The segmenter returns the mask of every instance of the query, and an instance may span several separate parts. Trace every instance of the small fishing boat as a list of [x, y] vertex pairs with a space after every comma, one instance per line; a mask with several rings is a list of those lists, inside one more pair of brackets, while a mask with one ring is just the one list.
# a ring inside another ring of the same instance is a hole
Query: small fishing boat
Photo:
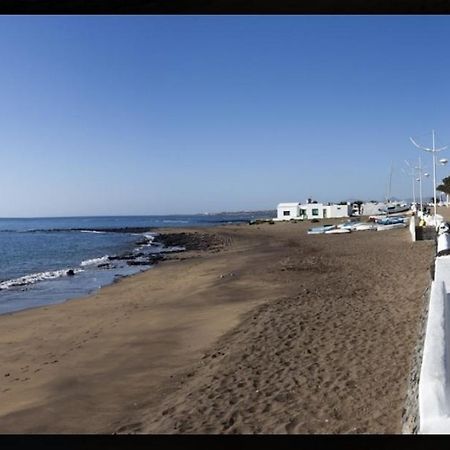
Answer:
[[385, 208], [381, 209], [380, 208], [380, 212], [388, 214], [392, 214], [406, 212], [410, 210], [411, 209], [410, 205], [406, 204], [388, 204]]
[[381, 219], [377, 219], [376, 222], [377, 224], [384, 225], [402, 224], [403, 222], [403, 224], [407, 222], [407, 218], [404, 216], [397, 216], [395, 217], [386, 217]]
[[336, 226], [334, 225], [324, 225], [320, 227], [318, 227], [310, 228], [307, 233], [310, 234], [324, 234], [325, 232], [336, 228]]
[[377, 228], [376, 224], [372, 223], [360, 223], [354, 226], [353, 231], [359, 231], [372, 230], [376, 230]]
[[333, 229], [332, 229], [325, 231], [325, 234], [337, 234], [350, 233], [351, 231], [351, 229], [347, 228], [335, 228]]
[[359, 221], [351, 220], [344, 223], [337, 225], [337, 228], [340, 229], [345, 229], [352, 230], [358, 225], [362, 222]]

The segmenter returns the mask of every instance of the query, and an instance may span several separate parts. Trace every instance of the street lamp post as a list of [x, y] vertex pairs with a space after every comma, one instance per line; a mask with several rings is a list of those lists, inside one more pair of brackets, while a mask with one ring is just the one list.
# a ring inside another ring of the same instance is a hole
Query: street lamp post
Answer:
[[[445, 166], [448, 162], [449, 161], [445, 158], [443, 158], [439, 160], [439, 164], [443, 166]], [[447, 193], [447, 198], [446, 205], [448, 208], [448, 195]], [[442, 202], [442, 195], [440, 195], [440, 198]]]
[[419, 182], [419, 192], [420, 210], [422, 213], [423, 209], [423, 202], [422, 187], [422, 183], [423, 177], [429, 177], [429, 173], [425, 172], [423, 166], [422, 168], [421, 157], [419, 157], [419, 165], [415, 167], [415, 168], [420, 176], [415, 180]]
[[425, 151], [432, 153], [433, 161], [433, 185], [434, 205], [434, 224], [436, 225], [437, 204], [436, 191], [436, 153], [437, 153], [447, 148], [447, 146], [442, 147], [438, 148], [435, 147], [435, 132], [436, 131], [432, 130], [432, 148], [423, 147], [416, 143], [412, 137], [410, 137], [411, 142], [418, 148]]

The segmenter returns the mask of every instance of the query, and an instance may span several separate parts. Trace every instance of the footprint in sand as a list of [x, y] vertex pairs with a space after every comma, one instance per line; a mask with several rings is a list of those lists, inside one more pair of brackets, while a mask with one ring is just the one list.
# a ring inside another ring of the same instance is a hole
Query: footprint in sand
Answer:
[[298, 419], [294, 419], [290, 421], [285, 427], [287, 433], [290, 434], [298, 433], [298, 428], [301, 423], [302, 422]]

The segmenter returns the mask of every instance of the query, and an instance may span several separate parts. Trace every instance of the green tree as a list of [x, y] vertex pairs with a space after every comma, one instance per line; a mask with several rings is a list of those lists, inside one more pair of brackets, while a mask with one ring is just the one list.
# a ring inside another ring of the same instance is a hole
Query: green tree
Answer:
[[436, 191], [437, 190], [444, 193], [448, 195], [450, 195], [450, 176], [448, 177], [447, 177], [442, 180], [442, 184], [441, 184], [436, 187]]

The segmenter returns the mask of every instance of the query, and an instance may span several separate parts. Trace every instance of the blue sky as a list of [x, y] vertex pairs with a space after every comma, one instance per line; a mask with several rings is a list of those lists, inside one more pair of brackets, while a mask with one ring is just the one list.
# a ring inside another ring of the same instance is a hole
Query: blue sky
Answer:
[[[432, 128], [437, 129], [438, 143], [450, 143], [450, 16], [48, 16], [1, 16], [0, 21], [0, 217], [124, 214], [168, 214], [275, 208], [281, 201], [302, 201], [309, 197], [322, 201], [337, 201], [349, 198], [378, 199], [384, 198], [391, 162], [394, 166], [392, 196], [411, 197], [411, 180], [400, 172], [404, 159], [417, 160], [420, 154], [409, 141], [410, 134], [429, 146]], [[424, 163], [431, 173], [431, 156], [423, 154]], [[450, 168], [438, 168], [438, 178], [448, 175]], [[431, 196], [431, 183], [428, 179], [423, 191]], [[441, 154], [450, 159], [450, 150]]]

